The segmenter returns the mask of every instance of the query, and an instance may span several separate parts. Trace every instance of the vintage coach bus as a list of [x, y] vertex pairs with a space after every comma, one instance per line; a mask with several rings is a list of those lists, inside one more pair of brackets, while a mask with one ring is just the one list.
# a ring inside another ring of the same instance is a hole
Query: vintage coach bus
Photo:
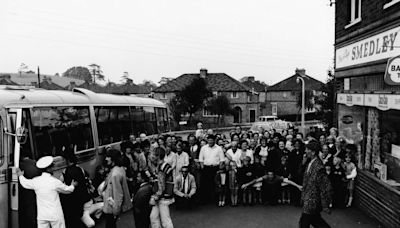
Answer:
[[72, 91], [56, 91], [22, 87], [2, 86], [0, 90], [0, 227], [18, 227], [18, 180], [15, 172], [19, 164], [21, 153], [26, 155], [35, 160], [46, 155], [51, 155], [55, 157], [55, 166], [59, 173], [67, 165], [62, 155], [65, 150], [74, 150], [81, 166], [93, 175], [96, 167], [101, 161], [101, 153], [107, 145], [118, 146], [121, 141], [133, 134], [137, 136], [142, 132], [148, 135], [159, 134], [169, 131], [167, 111], [165, 104], [154, 99], [138, 97], [95, 93], [85, 89], [76, 88]]

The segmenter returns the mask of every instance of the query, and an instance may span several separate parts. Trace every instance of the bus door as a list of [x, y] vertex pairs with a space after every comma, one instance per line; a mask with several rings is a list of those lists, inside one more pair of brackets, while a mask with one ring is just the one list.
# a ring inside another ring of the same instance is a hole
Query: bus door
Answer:
[[8, 166], [8, 162], [7, 153], [8, 149], [7, 140], [7, 136], [5, 133], [6, 128], [5, 127], [6, 122], [4, 117], [6, 116], [2, 114], [0, 110], [0, 227], [8, 227], [9, 213], [9, 193], [8, 189], [9, 185]]
[[26, 123], [29, 122], [26, 115], [28, 109], [24, 110], [20, 108], [16, 109], [9, 109], [7, 115], [7, 127], [4, 133], [6, 136], [8, 146], [6, 150], [9, 183], [8, 192], [8, 196], [9, 200], [8, 205], [9, 216], [8, 227], [19, 227], [18, 219], [19, 201], [19, 183], [17, 173], [17, 168], [19, 168], [20, 154], [21, 147], [27, 142], [28, 136], [28, 129]]

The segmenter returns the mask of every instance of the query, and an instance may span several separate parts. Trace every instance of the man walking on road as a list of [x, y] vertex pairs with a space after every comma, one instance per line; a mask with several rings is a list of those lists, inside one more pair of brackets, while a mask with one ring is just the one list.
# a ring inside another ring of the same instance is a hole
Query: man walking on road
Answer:
[[311, 140], [306, 146], [306, 156], [311, 160], [308, 164], [306, 170], [304, 174], [302, 194], [303, 207], [303, 211], [300, 219], [299, 226], [301, 228], [308, 228], [311, 224], [314, 227], [328, 228], [331, 226], [321, 217], [320, 213], [322, 209], [329, 214], [330, 190], [331, 186], [323, 165], [321, 160], [317, 157], [320, 150], [319, 143], [315, 140]]
[[32, 189], [36, 192], [37, 206], [37, 222], [39, 228], [45, 228], [49, 227], [54, 228], [65, 228], [65, 224], [63, 212], [60, 201], [59, 197], [59, 193], [69, 194], [73, 192], [77, 183], [73, 179], [70, 186], [66, 185], [56, 178], [52, 176], [53, 157], [49, 156], [45, 156], [37, 161], [36, 166], [44, 172], [41, 175], [32, 179], [26, 179], [23, 175], [22, 171], [18, 170], [18, 174], [20, 183], [24, 188], [28, 189]]

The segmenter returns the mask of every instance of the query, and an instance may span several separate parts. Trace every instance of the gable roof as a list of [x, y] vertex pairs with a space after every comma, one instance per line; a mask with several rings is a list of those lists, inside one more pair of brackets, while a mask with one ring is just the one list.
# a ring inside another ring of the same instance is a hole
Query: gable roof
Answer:
[[324, 83], [312, 77], [307, 75], [303, 75], [296, 73], [296, 74], [277, 83], [269, 87], [268, 86], [267, 92], [272, 91], [299, 91], [302, 89], [302, 85], [296, 81], [297, 77], [303, 77], [303, 78], [305, 82], [305, 90], [314, 90], [319, 91], [324, 84]]
[[[233, 78], [228, 75], [224, 73], [207, 73], [205, 78], [207, 83], [207, 87], [212, 91], [235, 91], [239, 92], [246, 91], [250, 91], [250, 88], [249, 88]], [[177, 92], [182, 90], [188, 85], [196, 78], [200, 77], [200, 73], [196, 73], [192, 74], [184, 74], [154, 89], [154, 92]]]

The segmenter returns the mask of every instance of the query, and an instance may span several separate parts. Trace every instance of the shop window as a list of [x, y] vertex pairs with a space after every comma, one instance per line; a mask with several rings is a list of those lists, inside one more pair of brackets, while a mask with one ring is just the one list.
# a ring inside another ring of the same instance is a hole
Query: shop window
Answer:
[[89, 107], [41, 107], [39, 108], [33, 108], [32, 125], [33, 125], [36, 144], [36, 149], [38, 157], [49, 155], [54, 156], [59, 156], [63, 155], [63, 152], [67, 150], [76, 150], [77, 152], [89, 149], [94, 147], [89, 112]]
[[395, 180], [396, 182], [400, 182], [400, 110], [391, 110], [387, 111], [379, 111], [380, 120], [379, 122], [381, 127], [380, 132], [380, 159], [381, 163], [386, 165], [387, 169], [387, 179], [391, 180]]

